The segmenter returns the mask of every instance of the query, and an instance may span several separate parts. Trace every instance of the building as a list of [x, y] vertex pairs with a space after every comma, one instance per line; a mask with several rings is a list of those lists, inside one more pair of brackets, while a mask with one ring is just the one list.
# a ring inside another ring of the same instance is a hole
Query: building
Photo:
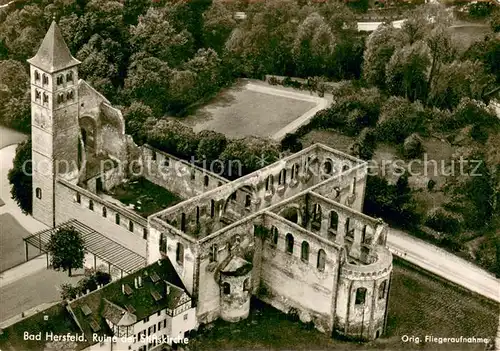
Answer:
[[[314, 145], [231, 182], [217, 175], [146, 145], [138, 147], [125, 132], [121, 112], [83, 80], [78, 79], [78, 61], [72, 57], [57, 25], [53, 22], [35, 57], [30, 60], [32, 95], [33, 185], [33, 216], [53, 228], [73, 219], [130, 247], [145, 258], [149, 266], [168, 257], [181, 281], [185, 294], [191, 298], [195, 311], [195, 326], [221, 318], [231, 322], [247, 318], [250, 307], [250, 297], [254, 296], [287, 313], [296, 313], [303, 322], [311, 322], [324, 333], [359, 339], [375, 339], [385, 332], [392, 263], [392, 256], [386, 247], [387, 225], [362, 213], [368, 165], [363, 161], [320, 144]], [[138, 174], [145, 179], [169, 190], [186, 200], [144, 218], [102, 194]], [[137, 321], [148, 313], [135, 315], [126, 306], [100, 299], [110, 313], [104, 315], [110, 329], [116, 333], [137, 334]], [[172, 316], [172, 332], [177, 333], [177, 320]], [[166, 305], [161, 310], [175, 307]], [[142, 307], [131, 305], [137, 311]]]

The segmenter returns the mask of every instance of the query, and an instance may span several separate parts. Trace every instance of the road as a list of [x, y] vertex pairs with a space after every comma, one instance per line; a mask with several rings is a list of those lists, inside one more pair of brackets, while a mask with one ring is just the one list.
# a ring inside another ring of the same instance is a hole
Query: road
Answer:
[[412, 263], [465, 288], [500, 303], [500, 280], [495, 277], [484, 270], [455, 255], [394, 228], [390, 228], [388, 234], [387, 243], [389, 248], [394, 255], [399, 256]]

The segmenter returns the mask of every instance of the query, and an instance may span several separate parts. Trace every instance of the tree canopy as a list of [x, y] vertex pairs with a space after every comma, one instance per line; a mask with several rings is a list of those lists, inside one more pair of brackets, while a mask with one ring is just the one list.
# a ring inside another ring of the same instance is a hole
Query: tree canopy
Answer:
[[80, 233], [73, 228], [59, 228], [55, 233], [51, 235], [50, 239], [47, 245], [47, 249], [50, 255], [51, 264], [54, 269], [61, 269], [68, 272], [69, 277], [73, 269], [83, 268], [85, 256], [84, 241]]

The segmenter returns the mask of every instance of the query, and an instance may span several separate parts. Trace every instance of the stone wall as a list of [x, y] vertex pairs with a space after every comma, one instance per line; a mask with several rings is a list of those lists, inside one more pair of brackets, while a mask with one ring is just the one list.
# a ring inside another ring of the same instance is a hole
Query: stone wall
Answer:
[[[120, 244], [145, 257], [146, 253], [146, 241], [144, 238], [148, 235], [146, 219], [126, 209], [102, 199], [96, 195], [86, 190], [59, 178], [56, 184], [56, 193], [55, 197], [56, 205], [56, 225], [60, 224], [74, 218], [86, 225], [102, 233]], [[90, 199], [93, 203], [93, 210], [89, 209]], [[106, 217], [103, 216], [103, 207], [106, 208]], [[117, 213], [119, 217], [119, 224], [116, 223]], [[80, 194], [80, 204], [78, 201], [77, 194]], [[131, 222], [133, 223], [133, 228], [129, 227]]]

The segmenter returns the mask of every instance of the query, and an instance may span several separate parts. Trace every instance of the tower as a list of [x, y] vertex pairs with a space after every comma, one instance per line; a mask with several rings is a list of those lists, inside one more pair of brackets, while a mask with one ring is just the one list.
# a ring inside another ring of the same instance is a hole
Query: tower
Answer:
[[35, 56], [27, 61], [30, 65], [31, 103], [32, 152], [33, 172], [32, 176], [33, 194], [33, 217], [51, 227], [55, 226], [55, 184], [57, 175], [62, 176], [70, 180], [77, 178], [78, 172], [79, 133], [78, 112], [78, 71], [77, 67], [80, 62], [72, 56], [64, 40], [57, 23], [53, 21]]

